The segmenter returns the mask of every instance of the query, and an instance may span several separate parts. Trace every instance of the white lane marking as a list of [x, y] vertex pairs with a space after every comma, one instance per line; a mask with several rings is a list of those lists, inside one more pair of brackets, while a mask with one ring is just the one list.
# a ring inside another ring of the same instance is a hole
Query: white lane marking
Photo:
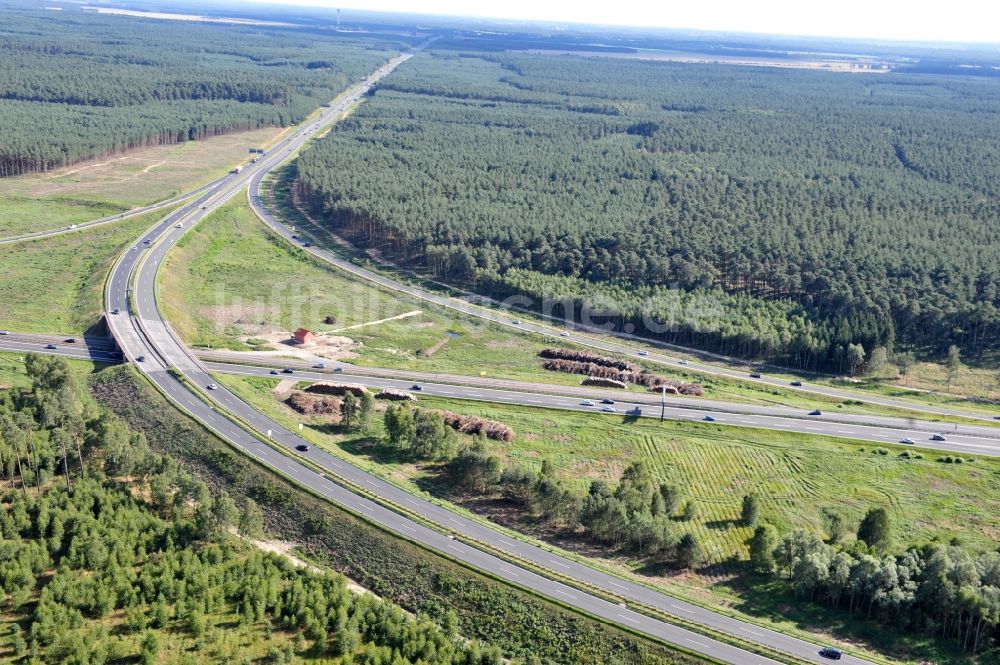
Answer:
[[519, 577], [518, 573], [506, 567], [502, 566], [501, 565], [499, 569], [515, 578]]
[[756, 636], [763, 637], [764, 633], [752, 630], [748, 628], [743, 628], [744, 631], [748, 633], [752, 634]]
[[403, 522], [400, 526], [405, 529], [406, 529], [411, 532], [416, 533], [416, 529], [409, 525], [404, 523]]
[[627, 590], [627, 587], [616, 582], [612, 581], [608, 581], [609, 584], [619, 588]]
[[689, 614], [694, 614], [694, 611], [691, 610], [675, 604], [671, 604], [671, 607], [677, 610], [679, 610], [685, 612]]
[[448, 547], [453, 550], [457, 552], [462, 552], [462, 550], [454, 545], [453, 544], [449, 544]]
[[576, 599], [577, 597], [567, 592], [557, 588], [555, 591], [567, 597], [572, 599]]
[[640, 622], [634, 618], [619, 613], [617, 616], [622, 619], [629, 621], [636, 624], [640, 624]]
[[570, 567], [570, 566], [564, 563], [554, 559], [549, 558], [549, 562], [567, 569], [571, 568]]
[[699, 646], [705, 649], [707, 649], [711, 648], [710, 646], [706, 644], [690, 638], [686, 638], [686, 641]]

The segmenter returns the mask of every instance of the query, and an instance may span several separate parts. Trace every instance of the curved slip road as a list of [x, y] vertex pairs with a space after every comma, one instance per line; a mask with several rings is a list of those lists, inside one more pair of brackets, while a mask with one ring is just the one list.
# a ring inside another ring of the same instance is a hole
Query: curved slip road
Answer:
[[[304, 455], [329, 473], [320, 474], [286, 454], [304, 441], [223, 388], [203, 392], [214, 404], [208, 404], [166, 369], [175, 368], [192, 384], [206, 387], [213, 380], [197, 359], [179, 342], [158, 310], [155, 297], [155, 275], [166, 254], [188, 226], [238, 193], [249, 179], [254, 193], [261, 177], [363, 94], [368, 84], [357, 87], [335, 107], [323, 112], [317, 120], [273, 148], [267, 157], [210, 194], [191, 213], [175, 214], [143, 236], [137, 248], [125, 253], [113, 269], [105, 294], [107, 310], [121, 313], [108, 315], [108, 325], [129, 360], [144, 359], [137, 365], [172, 400], [236, 446], [281, 473], [402, 536], [509, 581], [596, 616], [729, 663], [748, 664], [777, 662], [649, 617], [567, 585], [536, 574], [425, 526], [342, 487], [327, 476], [338, 477], [464, 538], [487, 543], [497, 551], [637, 603], [781, 651], [810, 662], [822, 662], [817, 645], [712, 612], [625, 579], [621, 579], [521, 541], [510, 539], [492, 528], [409, 493], [323, 451], [314, 449]], [[368, 81], [377, 80], [409, 56], [404, 55], [379, 70]], [[215, 404], [238, 416], [245, 425], [239, 425], [218, 411]], [[252, 434], [248, 429], [268, 435], [273, 447]], [[866, 662], [847, 655], [845, 663]], [[184, 221], [184, 228], [175, 228], [175, 223]]]

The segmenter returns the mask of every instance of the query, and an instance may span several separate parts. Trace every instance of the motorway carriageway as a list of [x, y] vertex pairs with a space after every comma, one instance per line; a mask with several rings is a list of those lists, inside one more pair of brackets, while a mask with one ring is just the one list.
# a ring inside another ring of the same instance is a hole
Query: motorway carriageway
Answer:
[[[804, 410], [670, 397], [662, 410], [658, 395], [514, 381], [498, 382], [487, 379], [355, 366], [344, 363], [328, 363], [327, 369], [317, 371], [305, 363], [270, 357], [269, 366], [239, 362], [240, 353], [196, 352], [206, 370], [217, 373], [275, 378], [293, 378], [287, 374], [275, 375], [276, 367], [294, 369], [294, 379], [301, 381], [346, 381], [374, 388], [388, 388], [410, 391], [415, 382], [422, 388], [415, 396], [421, 395], [522, 406], [589, 412], [611, 417], [635, 417], [625, 412], [638, 408], [643, 418], [664, 418], [679, 421], [712, 423], [721, 426], [747, 427], [851, 439], [881, 444], [893, 444], [909, 437], [919, 449], [977, 456], [1000, 456], [1000, 429], [963, 424], [927, 422], [904, 418], [838, 413], [811, 416]], [[57, 336], [12, 334], [0, 337], [0, 350], [62, 354], [71, 357], [102, 362], [120, 362], [112, 339], [84, 338], [71, 345]], [[603, 413], [601, 399], [614, 399], [614, 413]], [[946, 432], [946, 441], [931, 441], [932, 433]], [[53, 342], [58, 348], [54, 350], [44, 348]], [[584, 400], [593, 401], [592, 405], [583, 404]], [[330, 366], [342, 370], [335, 373]]]
[[[722, 426], [748, 427], [852, 439], [884, 444], [895, 444], [907, 436], [915, 441], [914, 447], [977, 456], [1000, 456], [1000, 438], [993, 439], [948, 433], [944, 442], [931, 441], [927, 432], [915, 429], [903, 429], [768, 415], [711, 412], [712, 423], [705, 422], [706, 411], [675, 406], [668, 402], [664, 410], [665, 418], [675, 421], [698, 422]], [[424, 381], [420, 383], [420, 391], [413, 394], [493, 403], [586, 412], [606, 417], [633, 418], [626, 412], [640, 407], [642, 418], [660, 418], [661, 406], [631, 401], [628, 395], [617, 395], [613, 413], [605, 413], [599, 397], [589, 399], [595, 404], [587, 405], [579, 397], [537, 392], [495, 389]], [[373, 388], [389, 388], [410, 391], [413, 381], [367, 375], [367, 368], [353, 368], [337, 374], [314, 372], [272, 375], [269, 369], [257, 366], [207, 362], [205, 366], [210, 372], [317, 382], [326, 381], [355, 383]]]
[[[239, 192], [251, 177], [250, 189], [255, 192], [261, 178], [366, 92], [368, 83], [357, 86], [337, 104], [271, 149], [266, 157], [215, 191], [199, 198], [192, 214], [175, 214], [143, 235], [136, 248], [123, 254], [112, 270], [105, 292], [105, 310], [120, 309], [120, 315], [107, 315], [109, 327], [129, 361], [143, 355], [146, 359], [137, 365], [169, 399], [241, 450], [313, 491], [407, 538], [520, 586], [606, 620], [729, 663], [752, 664], [777, 662], [734, 646], [652, 618], [557, 581], [536, 574], [463, 542], [462, 538], [490, 544], [491, 548], [603, 591], [713, 629], [790, 654], [809, 662], [823, 662], [817, 645], [690, 604], [631, 581], [613, 576], [518, 540], [509, 539], [494, 529], [409, 493], [317, 448], [305, 453], [311, 462], [327, 470], [321, 474], [293, 459], [295, 446], [306, 442], [248, 405], [223, 387], [197, 395], [188, 386], [207, 386], [213, 379], [178, 340], [158, 310], [154, 294], [156, 272], [166, 254], [186, 229]], [[331, 480], [331, 476], [367, 490], [384, 501], [401, 506], [446, 530], [444, 534], [350, 491]], [[408, 56], [402, 56], [370, 78], [376, 80]], [[167, 371], [168, 366], [182, 373], [190, 383], [183, 382]], [[220, 408], [239, 417], [241, 425], [221, 413]], [[863, 663], [856, 657], [846, 654], [843, 663]], [[269, 432], [269, 445], [259, 438]]]

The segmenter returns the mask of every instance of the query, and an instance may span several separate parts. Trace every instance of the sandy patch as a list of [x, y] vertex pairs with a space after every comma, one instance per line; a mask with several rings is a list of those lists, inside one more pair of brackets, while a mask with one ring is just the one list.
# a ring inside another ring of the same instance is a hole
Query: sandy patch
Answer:
[[313, 341], [303, 344], [296, 343], [288, 332], [268, 333], [253, 335], [246, 339], [263, 340], [282, 355], [291, 355], [312, 362], [318, 362], [324, 360], [342, 360], [353, 356], [353, 350], [358, 347], [359, 343], [349, 337], [329, 334], [317, 334]]
[[273, 331], [268, 321], [279, 314], [278, 307], [260, 304], [243, 303], [230, 305], [220, 305], [202, 308], [202, 314], [221, 329], [234, 325], [243, 334], [249, 337], [258, 337]]
[[293, 389], [297, 382], [297, 380], [283, 379], [271, 390], [272, 394], [279, 398], [282, 398]]
[[415, 310], [398, 315], [378, 320], [361, 323], [331, 331], [331, 333], [337, 333], [357, 329], [364, 327], [407, 318], [422, 314], [422, 310]]
[[445, 337], [427, 349], [423, 350], [419, 355], [421, 355], [424, 357], [430, 357], [435, 354], [449, 342], [449, 338]]
[[[296, 567], [303, 568], [312, 572], [320, 574], [324, 573], [325, 571], [316, 566], [309, 563], [294, 555], [292, 551], [296, 545], [292, 542], [276, 540], [263, 540], [247, 539], [251, 544], [266, 552], [278, 554], [284, 556]], [[347, 589], [357, 594], [372, 593], [354, 581], [345, 577]]]

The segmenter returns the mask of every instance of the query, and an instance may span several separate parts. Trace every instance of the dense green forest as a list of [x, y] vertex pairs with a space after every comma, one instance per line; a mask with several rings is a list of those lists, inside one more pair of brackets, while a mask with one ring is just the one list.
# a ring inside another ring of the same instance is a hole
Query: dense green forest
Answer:
[[998, 245], [1000, 162], [1000, 89], [984, 79], [896, 74], [854, 74], [518, 54], [468, 55], [439, 51], [412, 59], [379, 85], [372, 99], [299, 160], [300, 185], [308, 203], [346, 237], [493, 296], [567, 301], [552, 310], [596, 308], [595, 321], [715, 351], [786, 362], [802, 368], [846, 369], [849, 348], [906, 347], [934, 356], [956, 343], [970, 357], [1000, 345], [1000, 253]]
[[222, 634], [244, 628], [249, 651], [266, 643], [256, 661], [283, 663], [296, 658], [339, 658], [331, 662], [498, 664], [504, 661], [498, 649], [465, 640], [457, 633], [454, 615], [446, 615], [443, 627], [423, 616], [410, 616], [388, 602], [348, 591], [343, 576], [307, 571], [278, 556], [260, 552], [232, 534], [261, 537], [264, 524], [262, 512], [251, 499], [239, 505], [224, 491], [212, 494], [205, 483], [180, 468], [174, 460], [151, 452], [144, 436], [92, 402], [81, 379], [62, 360], [28, 356], [27, 367], [33, 386], [0, 394], [0, 505], [0, 607], [9, 621], [0, 640], [0, 651], [8, 662], [161, 662], [163, 653], [194, 652], [181, 662], [206, 662]]
[[220, 133], [298, 122], [357, 78], [363, 76], [406, 45], [404, 38], [385, 40], [374, 37], [336, 37], [302, 29], [161, 21], [70, 11], [59, 12], [0, 6], [0, 176], [46, 170], [88, 158], [107, 155], [136, 147], [196, 139]]

